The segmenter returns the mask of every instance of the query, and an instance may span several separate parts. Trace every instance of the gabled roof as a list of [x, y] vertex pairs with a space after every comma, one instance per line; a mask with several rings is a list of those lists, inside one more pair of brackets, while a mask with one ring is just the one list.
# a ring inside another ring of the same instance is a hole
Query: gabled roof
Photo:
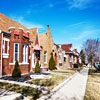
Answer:
[[64, 50], [66, 52], [73, 52], [69, 49], [72, 48], [72, 44], [58, 44], [61, 45], [62, 50]]
[[35, 43], [34, 50], [40, 50], [41, 52], [42, 49], [39, 45], [38, 33], [37, 35], [36, 33], [36, 38]]
[[39, 34], [40, 46], [43, 46], [45, 43], [47, 39], [48, 38], [47, 33], [43, 33]]

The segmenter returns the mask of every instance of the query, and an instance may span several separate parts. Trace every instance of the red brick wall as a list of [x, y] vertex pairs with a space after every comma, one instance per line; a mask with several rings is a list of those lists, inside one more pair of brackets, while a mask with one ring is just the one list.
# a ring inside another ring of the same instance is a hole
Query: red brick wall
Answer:
[[0, 32], [0, 73], [1, 71], [1, 46], [2, 34]]
[[[29, 65], [20, 65], [21, 74], [29, 73], [30, 71]], [[9, 72], [10, 76], [12, 74], [14, 67], [14, 65], [10, 65], [9, 68], [10, 69]], [[7, 72], [7, 74], [8, 74], [8, 73]]]
[[[22, 58], [23, 50], [22, 46], [23, 48], [23, 43], [27, 44], [28, 46], [29, 44], [29, 39], [24, 37], [23, 38], [23, 33], [22, 32], [24, 31], [20, 30], [19, 33], [20, 33], [19, 38], [17, 35], [17, 39], [15, 35], [14, 36], [14, 31], [16, 30], [12, 29], [11, 32], [12, 32], [10, 37], [4, 36], [5, 37], [10, 39], [10, 43], [8, 44], [10, 44], [9, 49], [9, 58], [3, 58], [3, 75], [5, 75], [12, 74], [13, 68], [14, 70], [14, 65], [9, 65], [9, 63], [14, 63], [13, 59], [14, 61], [14, 43], [17, 42], [19, 43], [19, 63], [22, 63]], [[30, 72], [30, 65], [20, 65], [20, 67], [22, 74]], [[29, 52], [28, 53], [28, 58], [29, 58]], [[28, 63], [29, 63], [29, 59], [28, 59]], [[28, 50], [29, 51], [29, 47]]]
[[3, 75], [5, 75], [10, 74], [9, 63], [9, 58], [3, 58], [2, 64], [3, 66], [2, 70], [3, 68]]

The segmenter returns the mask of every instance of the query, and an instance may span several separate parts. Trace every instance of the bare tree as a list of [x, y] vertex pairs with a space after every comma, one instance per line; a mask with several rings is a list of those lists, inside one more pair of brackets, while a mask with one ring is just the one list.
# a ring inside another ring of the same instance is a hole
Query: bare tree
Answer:
[[100, 49], [100, 43], [99, 39], [88, 39], [83, 45], [84, 52], [86, 56], [86, 58], [89, 64], [90, 62], [91, 66], [92, 64], [96, 59], [97, 61], [97, 59], [99, 55], [98, 53]]

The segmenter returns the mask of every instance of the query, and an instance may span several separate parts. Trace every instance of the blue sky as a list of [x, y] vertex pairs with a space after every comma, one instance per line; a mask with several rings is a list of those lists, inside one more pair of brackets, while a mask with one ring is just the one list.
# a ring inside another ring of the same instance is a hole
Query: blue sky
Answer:
[[20, 23], [29, 28], [38, 27], [39, 29], [39, 33], [47, 32], [46, 31], [46, 26], [49, 25], [50, 25], [51, 30], [51, 34], [55, 43], [62, 44], [60, 43], [65, 44], [71, 43], [73, 44], [73, 48], [77, 48], [79, 52], [81, 48], [84, 41], [91, 38], [91, 39], [98, 38], [100, 37], [100, 0], [1, 0], [0, 3], [0, 12], [15, 20]]

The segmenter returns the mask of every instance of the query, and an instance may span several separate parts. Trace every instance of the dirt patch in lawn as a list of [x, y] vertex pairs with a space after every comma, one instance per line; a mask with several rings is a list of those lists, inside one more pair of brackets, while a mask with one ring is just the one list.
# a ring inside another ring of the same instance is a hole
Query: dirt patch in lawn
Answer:
[[100, 100], [100, 72], [96, 72], [96, 69], [94, 68], [90, 68], [89, 71], [88, 80], [86, 90], [85, 96], [84, 100]]
[[34, 84], [47, 87], [50, 91], [52, 89], [62, 82], [67, 79], [66, 77], [57, 75], [50, 75], [53, 77], [49, 79], [36, 79], [28, 82], [26, 83]]
[[18, 93], [25, 94], [23, 95], [29, 98], [29, 100], [35, 100], [39, 98], [41, 95], [42, 97], [42, 92], [34, 88], [24, 86], [16, 85], [17, 84], [4, 83], [0, 82], [0, 88], [3, 89], [16, 92]]

